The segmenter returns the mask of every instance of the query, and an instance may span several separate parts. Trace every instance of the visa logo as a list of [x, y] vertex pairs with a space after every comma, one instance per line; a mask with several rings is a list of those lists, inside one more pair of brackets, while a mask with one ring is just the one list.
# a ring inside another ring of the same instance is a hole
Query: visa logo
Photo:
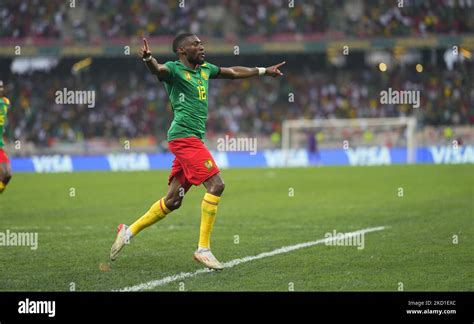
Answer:
[[429, 150], [432, 156], [434, 164], [449, 164], [470, 163], [474, 163], [474, 147], [469, 145], [467, 146], [460, 146], [456, 148], [449, 146], [443, 146], [439, 147], [433, 146], [429, 147]]
[[349, 149], [345, 150], [350, 165], [354, 166], [359, 165], [391, 165], [391, 159], [389, 149], [386, 147], [361, 147], [354, 149]]
[[264, 156], [268, 167], [284, 167], [286, 158], [287, 166], [294, 167], [309, 166], [307, 151], [303, 149], [293, 149], [286, 152], [283, 150], [264, 150]]
[[73, 166], [72, 161], [70, 156], [66, 155], [63, 156], [59, 155], [53, 155], [51, 156], [36, 156], [32, 157], [32, 161], [34, 166], [35, 172], [42, 173], [73, 172]]
[[129, 171], [148, 170], [150, 169], [150, 165], [148, 157], [145, 153], [138, 154], [136, 153], [132, 153], [128, 154], [111, 154], [107, 155], [107, 159], [111, 170], [114, 171]]

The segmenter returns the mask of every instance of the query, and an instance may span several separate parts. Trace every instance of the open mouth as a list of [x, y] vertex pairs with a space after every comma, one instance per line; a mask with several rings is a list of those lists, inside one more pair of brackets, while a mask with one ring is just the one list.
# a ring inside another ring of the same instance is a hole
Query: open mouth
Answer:
[[202, 59], [206, 58], [205, 57], [205, 54], [204, 53], [200, 53], [199, 55], [198, 53], [198, 57]]

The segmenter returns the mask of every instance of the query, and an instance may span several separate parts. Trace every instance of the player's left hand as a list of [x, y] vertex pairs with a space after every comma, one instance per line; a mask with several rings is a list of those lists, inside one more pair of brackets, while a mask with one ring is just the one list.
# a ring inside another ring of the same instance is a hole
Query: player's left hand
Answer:
[[283, 76], [283, 74], [279, 69], [280, 67], [286, 63], [286, 61], [284, 61], [280, 63], [273, 66], [267, 67], [266, 70], [265, 74], [273, 77], [282, 76]]

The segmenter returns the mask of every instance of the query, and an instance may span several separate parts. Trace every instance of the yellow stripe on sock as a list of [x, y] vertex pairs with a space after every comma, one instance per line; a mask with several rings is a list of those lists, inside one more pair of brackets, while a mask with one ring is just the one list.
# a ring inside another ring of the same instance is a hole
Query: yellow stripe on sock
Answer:
[[221, 198], [221, 197], [213, 195], [214, 194], [206, 193], [203, 199], [210, 203], [218, 204]]
[[160, 206], [165, 215], [171, 212], [172, 211], [168, 209], [164, 202], [164, 198], [163, 197], [160, 201]]

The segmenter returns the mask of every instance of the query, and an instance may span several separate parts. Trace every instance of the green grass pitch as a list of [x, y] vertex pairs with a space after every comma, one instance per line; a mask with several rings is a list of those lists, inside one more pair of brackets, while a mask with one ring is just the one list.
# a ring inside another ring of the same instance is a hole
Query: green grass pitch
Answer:
[[[359, 250], [355, 247], [318, 245], [241, 264], [221, 272], [205, 273], [157, 287], [152, 290], [177, 291], [182, 288], [187, 291], [288, 291], [290, 286], [296, 291], [397, 291], [402, 283], [404, 291], [474, 291], [474, 216], [474, 165], [417, 165], [413, 166], [297, 168], [283, 169], [229, 169], [222, 172], [226, 187], [218, 212], [212, 240], [213, 253], [223, 262], [254, 255], [286, 246], [322, 239], [327, 232], [349, 232], [370, 227], [387, 226], [386, 230], [365, 234], [365, 249]], [[198, 240], [200, 217], [200, 202], [204, 193], [204, 187], [195, 187], [187, 194], [182, 207], [164, 220], [141, 232], [123, 251], [109, 272], [100, 272], [99, 263], [108, 262], [108, 254], [119, 222], [129, 224], [146, 211], [152, 203], [165, 194], [168, 171], [119, 173], [15, 174], [11, 184], [0, 198], [0, 232], [38, 232], [38, 248], [0, 246], [0, 291], [68, 291], [72, 288], [78, 291], [109, 291], [139, 284], [184, 272], [193, 272], [203, 267], [193, 260], [192, 255]], [[399, 198], [399, 188], [403, 188], [403, 196]], [[70, 197], [72, 187], [76, 196]]]

